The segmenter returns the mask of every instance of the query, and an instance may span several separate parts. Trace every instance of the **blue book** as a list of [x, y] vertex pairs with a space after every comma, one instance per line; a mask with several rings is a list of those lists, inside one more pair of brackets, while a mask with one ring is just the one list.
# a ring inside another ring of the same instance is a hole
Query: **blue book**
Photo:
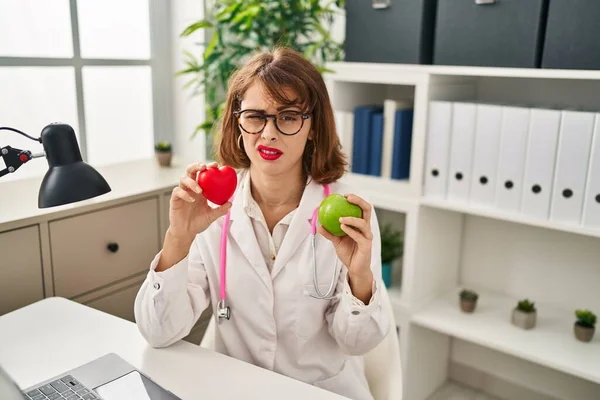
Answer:
[[355, 108], [354, 113], [353, 141], [352, 160], [352, 173], [368, 174], [369, 167], [370, 145], [371, 118], [374, 113], [383, 112], [383, 107], [380, 105], [369, 105], [365, 106], [359, 106]]
[[400, 109], [395, 112], [393, 153], [391, 178], [402, 180], [409, 179], [410, 173], [411, 150], [412, 142], [413, 121], [414, 111], [413, 109]]
[[383, 113], [373, 113], [371, 119], [371, 134], [370, 147], [369, 166], [368, 175], [381, 176], [382, 153], [383, 149], [383, 138], [384, 118]]

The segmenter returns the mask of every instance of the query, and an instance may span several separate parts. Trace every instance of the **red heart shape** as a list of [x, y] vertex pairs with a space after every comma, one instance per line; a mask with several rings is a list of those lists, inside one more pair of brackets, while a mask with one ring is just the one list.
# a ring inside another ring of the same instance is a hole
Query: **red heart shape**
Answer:
[[237, 186], [237, 175], [234, 169], [228, 166], [222, 166], [219, 168], [213, 167], [207, 168], [200, 172], [197, 177], [197, 182], [202, 189], [204, 197], [213, 203], [219, 205], [225, 204], [233, 195]]

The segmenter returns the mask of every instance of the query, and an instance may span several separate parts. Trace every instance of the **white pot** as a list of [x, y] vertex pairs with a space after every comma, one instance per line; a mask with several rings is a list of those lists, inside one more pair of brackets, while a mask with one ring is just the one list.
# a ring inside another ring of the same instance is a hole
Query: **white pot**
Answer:
[[536, 311], [530, 312], [525, 312], [514, 308], [512, 315], [512, 322], [514, 325], [526, 330], [533, 329], [536, 325], [537, 313]]

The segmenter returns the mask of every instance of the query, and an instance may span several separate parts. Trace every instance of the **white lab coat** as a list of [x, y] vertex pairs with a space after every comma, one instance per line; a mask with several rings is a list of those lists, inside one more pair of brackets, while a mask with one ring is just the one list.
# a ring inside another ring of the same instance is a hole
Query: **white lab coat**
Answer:
[[[381, 247], [377, 217], [373, 209], [371, 223], [374, 238], [371, 265], [375, 279], [373, 295], [367, 306], [352, 295], [347, 280], [347, 268], [338, 262], [336, 299], [322, 300], [310, 297], [309, 292], [314, 294], [310, 221], [314, 211], [324, 197], [323, 186], [310, 181], [296, 210], [270, 273], [261, 252], [249, 216], [243, 211], [241, 183], [237, 188], [231, 210], [227, 249], [227, 302], [231, 309], [231, 319], [216, 325], [216, 351], [356, 400], [372, 400], [363, 371], [363, 355], [378, 345], [390, 330], [389, 311], [381, 300]], [[160, 253], [152, 261], [149, 272], [135, 300], [135, 316], [140, 332], [152, 347], [168, 346], [186, 336], [210, 303], [214, 314], [219, 298], [219, 251], [224, 218], [220, 218], [194, 240], [188, 256], [167, 271], [155, 272]], [[316, 253], [320, 293], [326, 293], [330, 283], [332, 271], [337, 258], [332, 244], [317, 232]], [[337, 182], [330, 185], [331, 193], [355, 193], [368, 201], [368, 196], [344, 184]]]

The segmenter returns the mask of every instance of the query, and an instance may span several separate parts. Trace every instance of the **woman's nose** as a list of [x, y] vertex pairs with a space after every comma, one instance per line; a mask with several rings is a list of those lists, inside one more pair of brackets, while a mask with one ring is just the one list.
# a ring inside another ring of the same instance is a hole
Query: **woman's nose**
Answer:
[[275, 125], [275, 121], [272, 119], [268, 119], [265, 127], [261, 135], [263, 139], [270, 141], [274, 141], [278, 138], [278, 134], [277, 129]]

